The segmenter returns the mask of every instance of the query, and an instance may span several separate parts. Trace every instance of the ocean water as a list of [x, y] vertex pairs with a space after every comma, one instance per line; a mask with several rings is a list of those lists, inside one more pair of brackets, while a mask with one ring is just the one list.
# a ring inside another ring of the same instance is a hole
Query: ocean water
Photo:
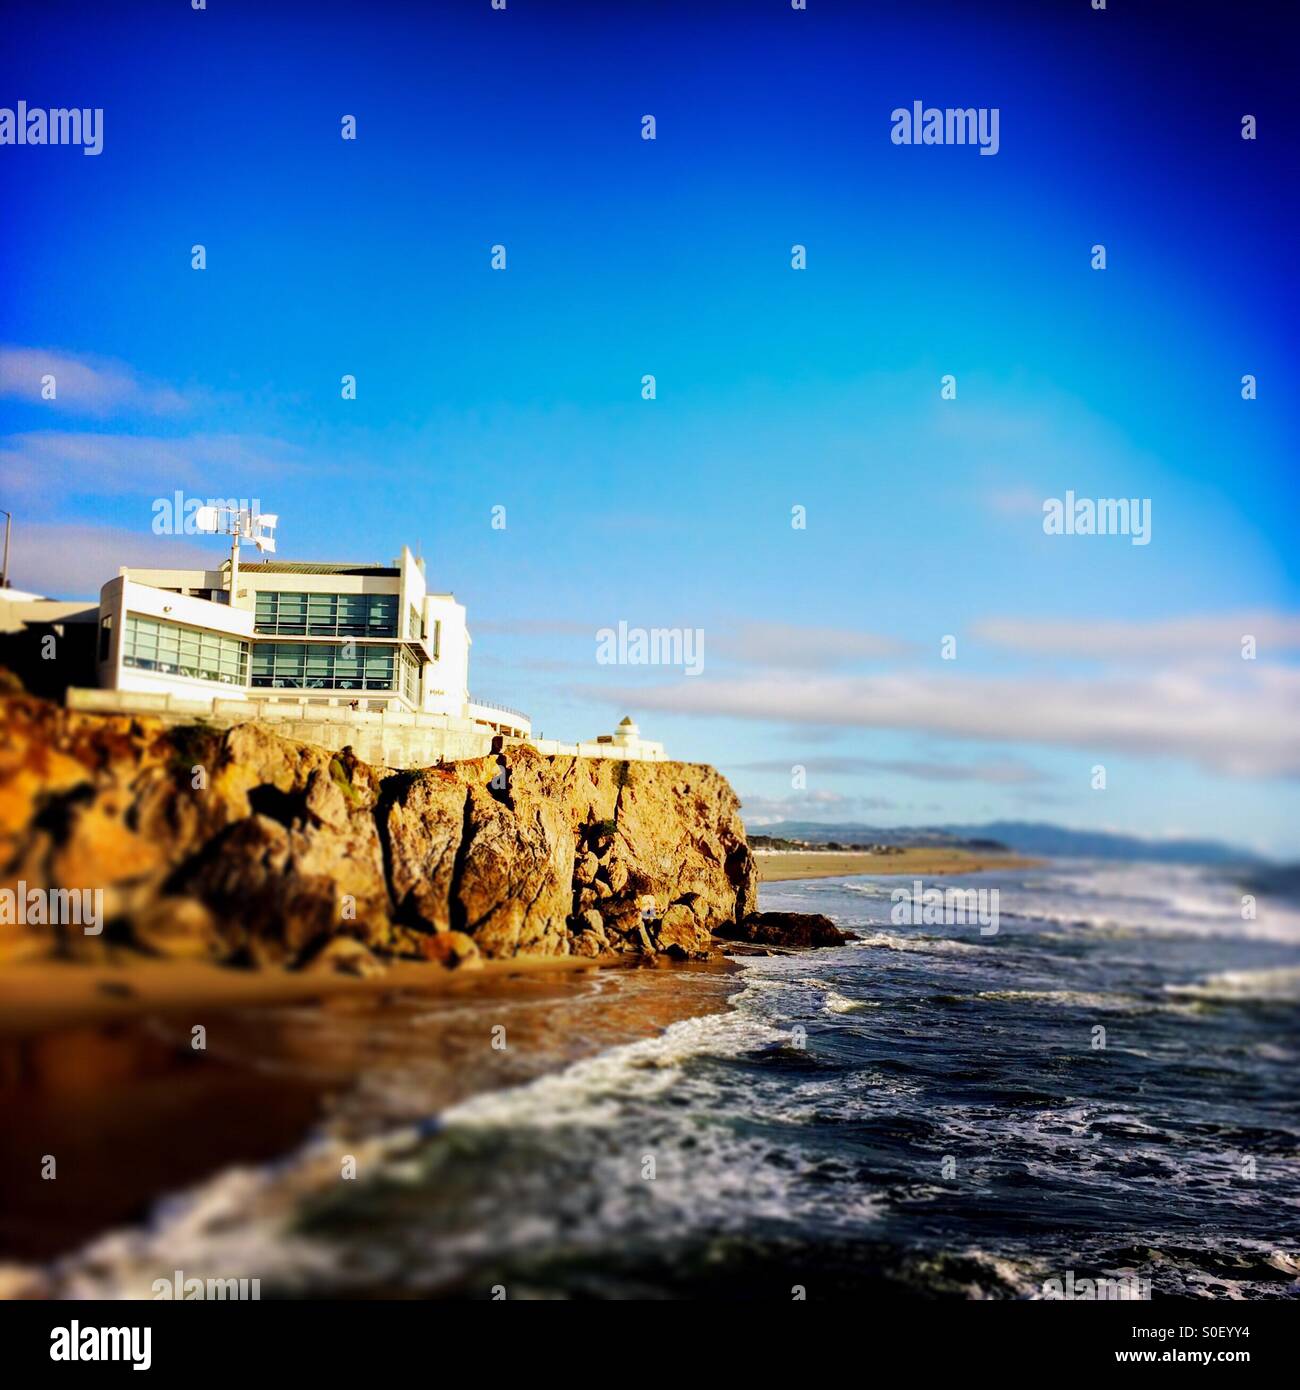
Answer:
[[1076, 863], [954, 882], [1000, 892], [998, 933], [967, 926], [908, 927], [891, 922], [893, 880], [864, 877], [765, 886], [763, 908], [823, 912], [859, 936], [844, 948], [744, 960], [731, 1011], [677, 1022], [660, 1037], [612, 1049], [536, 1080], [472, 1098], [358, 1143], [359, 1179], [337, 1182], [337, 1147], [324, 1138], [271, 1167], [226, 1172], [159, 1208], [147, 1227], [106, 1237], [60, 1266], [65, 1293], [145, 1292], [153, 1267], [260, 1276], [263, 1296], [692, 1297], [858, 1297], [864, 1294], [1005, 1298], [1038, 1298], [1047, 1278], [1139, 1276], [1155, 1295], [1256, 1298], [1300, 1295], [1300, 910], [1261, 899], [1258, 921], [1241, 921], [1241, 889], [1214, 871], [1163, 865]]

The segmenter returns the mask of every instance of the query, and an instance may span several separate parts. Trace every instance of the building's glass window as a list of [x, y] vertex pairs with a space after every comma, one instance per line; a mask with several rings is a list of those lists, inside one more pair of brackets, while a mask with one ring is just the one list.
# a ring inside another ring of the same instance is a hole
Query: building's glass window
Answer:
[[256, 594], [255, 629], [260, 633], [292, 636], [349, 637], [398, 637], [398, 600], [397, 595], [305, 593], [260, 591]]
[[408, 636], [414, 639], [421, 639], [427, 634], [424, 623], [420, 616], [418, 609], [415, 605], [410, 605], [408, 619]]
[[402, 693], [412, 705], [419, 705], [419, 666], [410, 653], [403, 649], [401, 653], [402, 683]]
[[122, 665], [142, 669], [240, 686], [246, 685], [248, 643], [234, 636], [187, 627], [164, 620], [128, 614], [124, 625], [122, 644]]
[[255, 643], [253, 647], [251, 684], [255, 687], [357, 690], [394, 690], [395, 647], [350, 643], [343, 646], [289, 643]]
[[106, 662], [110, 656], [113, 620], [111, 615], [107, 615], [101, 620], [99, 636], [99, 646], [98, 659], [100, 663]]

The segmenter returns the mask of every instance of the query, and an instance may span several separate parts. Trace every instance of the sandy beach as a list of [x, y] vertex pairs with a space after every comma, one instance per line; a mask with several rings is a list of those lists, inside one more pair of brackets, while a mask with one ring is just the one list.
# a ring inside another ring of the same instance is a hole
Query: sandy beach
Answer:
[[453, 999], [479, 998], [517, 986], [519, 982], [598, 968], [630, 968], [629, 957], [527, 957], [476, 963], [452, 970], [433, 963], [406, 961], [390, 962], [380, 974], [363, 978], [331, 970], [241, 969], [196, 960], [144, 961], [123, 953], [116, 963], [96, 964], [37, 960], [11, 964], [0, 975], [0, 1040], [61, 1028], [122, 1022], [147, 1013], [188, 1013], [294, 1004], [311, 1005], [334, 1001], [336, 1007], [345, 1007], [348, 1000], [367, 1001], [406, 993]]
[[860, 851], [808, 850], [760, 850], [755, 852], [761, 882], [777, 882], [865, 874], [881, 875], [948, 876], [990, 870], [1010, 870], [1035, 867], [1040, 861], [1007, 853], [980, 853], [966, 850], [942, 848], [904, 848], [890, 855]]

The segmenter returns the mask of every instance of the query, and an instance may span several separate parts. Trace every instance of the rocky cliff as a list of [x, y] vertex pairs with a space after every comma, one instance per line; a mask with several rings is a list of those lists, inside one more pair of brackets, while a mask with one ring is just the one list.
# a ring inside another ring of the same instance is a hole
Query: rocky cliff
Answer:
[[691, 956], [709, 950], [712, 931], [743, 920], [756, 906], [757, 875], [731, 787], [709, 766], [543, 757], [525, 746], [491, 757], [413, 772], [397, 772], [282, 738], [259, 726], [169, 728], [152, 719], [79, 715], [29, 696], [0, 698], [0, 888], [103, 890], [103, 934], [88, 937], [81, 928], [0, 919], [0, 960], [53, 951], [82, 954], [119, 946], [156, 954], [202, 956], [233, 963], [297, 965], [322, 956], [344, 963], [367, 952], [455, 963], [465, 959], [639, 951]]

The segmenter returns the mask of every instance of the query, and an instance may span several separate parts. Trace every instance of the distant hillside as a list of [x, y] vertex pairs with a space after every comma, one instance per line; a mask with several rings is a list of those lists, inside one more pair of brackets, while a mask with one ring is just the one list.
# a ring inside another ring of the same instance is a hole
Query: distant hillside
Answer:
[[756, 835], [821, 844], [833, 841], [844, 844], [883, 843], [902, 847], [945, 845], [984, 849], [1000, 847], [1032, 855], [1183, 863], [1264, 866], [1270, 862], [1248, 850], [1215, 841], [1186, 839], [1160, 840], [1100, 831], [1077, 830], [1048, 823], [999, 821], [982, 824], [884, 828], [857, 824], [784, 821], [753, 827]]

